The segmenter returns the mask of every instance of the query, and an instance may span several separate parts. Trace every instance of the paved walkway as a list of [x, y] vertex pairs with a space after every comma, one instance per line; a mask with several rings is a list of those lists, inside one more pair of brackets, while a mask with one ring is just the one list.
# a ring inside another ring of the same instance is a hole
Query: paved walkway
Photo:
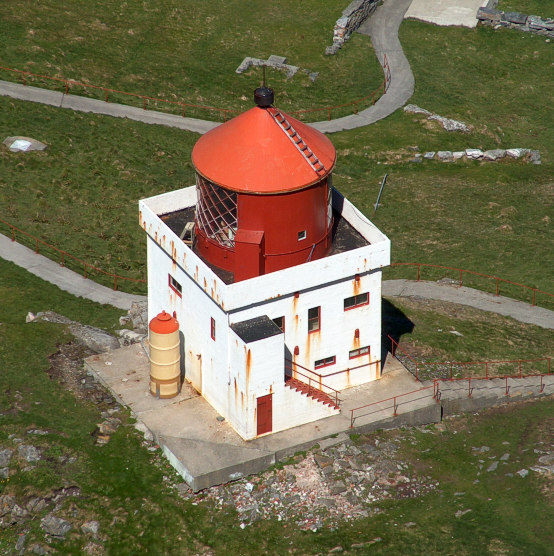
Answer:
[[[391, 81], [387, 92], [372, 106], [357, 114], [329, 121], [316, 122], [309, 125], [323, 132], [333, 132], [366, 126], [386, 117], [404, 105], [414, 92], [414, 78], [407, 60], [403, 53], [398, 38], [398, 29], [412, 0], [389, 0], [378, 7], [373, 16], [360, 27], [359, 32], [371, 36], [376, 55], [382, 64], [386, 53], [391, 73]], [[203, 134], [221, 123], [185, 117], [113, 103], [107, 103], [103, 101], [4, 81], [0, 81], [0, 95], [84, 112], [89, 112], [117, 117], [123, 117], [151, 124], [165, 125]]]
[[506, 297], [494, 295], [467, 287], [433, 282], [402, 280], [383, 281], [382, 296], [401, 297], [418, 297], [450, 302], [468, 306], [485, 311], [492, 312], [513, 318], [518, 321], [539, 326], [543, 328], [554, 329], [554, 311], [535, 306]]
[[145, 301], [146, 297], [113, 290], [97, 283], [91, 279], [87, 279], [71, 270], [51, 260], [16, 242], [12, 242], [10, 238], [0, 234], [0, 257], [12, 262], [39, 277], [78, 297], [82, 297], [103, 304], [109, 304], [118, 308], [127, 310], [131, 308], [132, 301]]
[[371, 36], [375, 52], [382, 65], [386, 54], [391, 74], [391, 81], [386, 93], [372, 106], [356, 114], [333, 120], [313, 123], [312, 126], [323, 132], [334, 132], [362, 127], [371, 124], [388, 116], [404, 105], [413, 94], [415, 80], [398, 38], [398, 29], [412, 0], [388, 0], [379, 6], [371, 17], [364, 22], [357, 32]]
[[[407, 280], [383, 281], [382, 292], [384, 296], [399, 297], [419, 297], [461, 304], [511, 317], [521, 322], [533, 324], [545, 328], [554, 329], [554, 312], [540, 307], [534, 307], [525, 303], [501, 296], [497, 296], [469, 288], [431, 282], [419, 282]], [[52, 283], [74, 295], [123, 309], [129, 309], [133, 301], [145, 301], [146, 297], [113, 290], [99, 284], [72, 271], [20, 244], [0, 234], [0, 257], [12, 262], [41, 278]]]

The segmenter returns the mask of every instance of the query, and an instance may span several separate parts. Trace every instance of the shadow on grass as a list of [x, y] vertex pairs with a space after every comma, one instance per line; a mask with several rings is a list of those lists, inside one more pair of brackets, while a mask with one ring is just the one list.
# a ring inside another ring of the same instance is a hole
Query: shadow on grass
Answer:
[[383, 298], [382, 301], [382, 340], [381, 351], [382, 361], [386, 360], [386, 355], [391, 349], [391, 343], [389, 336], [397, 342], [399, 342], [402, 335], [411, 333], [414, 329], [415, 325], [404, 313], [389, 301]]

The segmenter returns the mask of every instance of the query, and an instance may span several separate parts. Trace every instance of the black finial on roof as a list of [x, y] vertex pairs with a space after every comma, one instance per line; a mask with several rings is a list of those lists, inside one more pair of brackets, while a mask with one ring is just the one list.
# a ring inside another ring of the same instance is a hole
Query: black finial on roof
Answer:
[[254, 100], [257, 106], [262, 108], [266, 108], [272, 105], [274, 101], [274, 92], [272, 89], [264, 86], [257, 88], [254, 92]]

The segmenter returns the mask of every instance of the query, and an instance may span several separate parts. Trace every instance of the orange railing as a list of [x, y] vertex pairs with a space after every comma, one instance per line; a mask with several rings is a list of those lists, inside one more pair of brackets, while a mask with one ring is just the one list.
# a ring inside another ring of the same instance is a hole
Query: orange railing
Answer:
[[[401, 405], [406, 405], [431, 396], [439, 402], [440, 396], [438, 389], [438, 383], [436, 380], [433, 385], [425, 387], [405, 393], [351, 409], [350, 424], [350, 428], [354, 428], [355, 419], [359, 418], [383, 411], [387, 409], [393, 409], [393, 417], [398, 416], [398, 407]], [[426, 393], [416, 398], [405, 399], [406, 396], [410, 396], [424, 392]], [[369, 410], [362, 414], [355, 415], [356, 412], [360, 412], [362, 410]], [[384, 407], [382, 406], [388, 402], [392, 403]]]
[[[13, 73], [20, 76], [25, 87], [32, 80], [42, 80], [62, 85], [65, 94], [69, 94], [71, 88], [83, 88], [102, 92], [102, 100], [110, 102], [110, 95], [121, 95], [141, 101], [143, 110], [149, 109], [152, 103], [164, 106], [173, 106], [179, 108], [181, 117], [186, 117], [188, 111], [193, 110], [205, 111], [226, 121], [230, 115], [240, 113], [240, 110], [229, 109], [191, 103], [183, 101], [174, 101], [141, 94], [128, 92], [65, 78], [55, 77], [34, 73], [29, 71], [0, 66], [0, 70]], [[352, 106], [354, 114], [358, 113], [358, 105], [370, 101], [374, 104], [379, 93], [385, 94], [390, 84], [391, 78], [391, 72], [386, 54], [383, 61], [384, 78], [382, 84], [374, 91], [366, 96], [343, 104], [314, 109], [298, 110], [290, 113], [299, 118], [308, 113], [327, 112], [329, 121], [333, 112], [341, 108]]]
[[532, 292], [532, 304], [534, 307], [537, 303], [537, 294], [548, 296], [554, 299], [554, 294], [542, 290], [538, 288], [516, 282], [488, 274], [463, 269], [454, 267], [424, 263], [413, 263], [409, 262], [405, 263], [402, 262], [398, 263], [391, 263], [390, 267], [403, 267], [407, 266], [416, 267], [417, 271], [416, 280], [419, 281], [422, 279], [422, 269], [429, 268], [453, 271], [457, 274], [457, 281], [460, 288], [463, 284], [464, 275], [469, 275], [494, 280], [496, 287], [495, 295], [499, 296], [501, 291], [500, 284], [509, 284], [523, 289]]
[[[298, 375], [308, 380], [300, 381], [308, 385], [309, 390], [319, 391], [328, 395], [332, 398], [334, 397], [335, 404], [339, 407], [341, 400], [339, 397], [339, 391], [323, 383], [323, 376], [289, 359], [285, 359], [285, 371], [287, 376], [294, 378]], [[298, 371], [298, 367], [306, 372], [313, 376]], [[312, 386], [312, 381], [316, 385]]]
[[88, 278], [91, 272], [95, 272], [113, 279], [113, 289], [117, 291], [118, 281], [128, 281], [138, 283], [146, 283], [145, 279], [137, 279], [123, 276], [103, 270], [94, 265], [76, 257], [64, 250], [58, 248], [37, 237], [22, 230], [0, 218], [0, 223], [4, 224], [10, 229], [11, 235], [11, 240], [15, 242], [17, 238], [18, 233], [30, 239], [33, 245], [35, 253], [39, 254], [40, 250], [40, 246], [53, 250], [60, 256], [60, 265], [65, 267], [67, 258], [68, 259], [77, 263], [83, 270], [83, 274], [84, 278]]
[[[416, 381], [420, 381], [421, 377], [421, 371], [433, 368], [439, 368], [439, 370], [446, 370], [449, 376], [437, 378], [432, 376], [432, 379], [443, 380], [456, 380], [460, 377], [454, 377], [454, 368], [463, 369], [473, 366], [480, 366], [484, 368], [485, 376], [481, 377], [470, 377], [473, 379], [483, 379], [502, 378], [505, 376], [509, 376], [521, 378], [525, 376], [534, 376], [538, 373], [525, 374], [523, 370], [524, 364], [542, 362], [544, 362], [547, 370], [546, 374], [551, 374], [551, 357], [545, 357], [530, 359], [500, 360], [476, 361], [455, 362], [451, 361], [439, 362], [422, 362], [418, 361], [404, 350], [399, 347], [399, 343], [389, 335], [387, 336], [391, 342], [391, 354], [396, 358], [399, 351], [414, 366], [414, 370], [407, 368], [415, 377]], [[514, 367], [515, 373], [511, 375], [496, 375], [490, 372], [490, 369], [500, 365], [510, 365]], [[466, 376], [461, 379], [471, 378]]]

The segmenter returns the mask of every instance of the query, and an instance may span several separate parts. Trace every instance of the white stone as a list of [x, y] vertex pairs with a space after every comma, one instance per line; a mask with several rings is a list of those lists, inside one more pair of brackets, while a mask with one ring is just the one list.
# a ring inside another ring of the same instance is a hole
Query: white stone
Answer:
[[460, 159], [465, 155], [465, 151], [454, 151], [452, 154], [454, 160], [456, 160]]
[[465, 152], [467, 158], [474, 159], [479, 159], [483, 157], [483, 151], [479, 149], [466, 149]]

